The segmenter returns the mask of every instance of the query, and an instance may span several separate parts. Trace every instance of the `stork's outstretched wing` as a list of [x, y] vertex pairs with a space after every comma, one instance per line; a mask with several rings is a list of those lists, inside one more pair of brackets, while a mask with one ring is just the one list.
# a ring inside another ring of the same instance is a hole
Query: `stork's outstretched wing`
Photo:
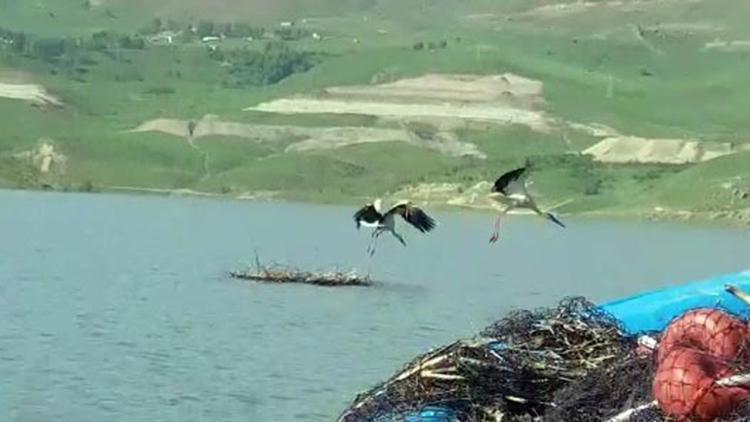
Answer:
[[402, 201], [393, 206], [386, 214], [386, 215], [394, 213], [399, 214], [406, 221], [421, 232], [425, 233], [430, 231], [436, 227], [436, 223], [434, 219], [428, 215], [420, 208], [415, 206], [407, 201]]
[[381, 213], [377, 211], [376, 207], [372, 204], [367, 204], [356, 212], [353, 216], [358, 230], [362, 224], [367, 225], [377, 225], [383, 217]]
[[497, 179], [492, 188], [492, 192], [497, 192], [507, 196], [515, 194], [525, 194], [526, 190], [525, 183], [526, 167], [521, 167], [505, 173]]

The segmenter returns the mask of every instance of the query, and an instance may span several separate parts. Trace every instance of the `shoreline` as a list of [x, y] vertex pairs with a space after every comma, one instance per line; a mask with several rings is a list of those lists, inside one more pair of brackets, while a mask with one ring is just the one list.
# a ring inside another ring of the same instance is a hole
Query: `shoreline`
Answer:
[[[130, 196], [147, 196], [185, 198], [231, 201], [275, 202], [330, 206], [359, 206], [373, 199], [369, 197], [339, 197], [325, 198], [314, 196], [308, 196], [293, 192], [273, 191], [250, 191], [237, 194], [226, 194], [183, 188], [178, 189], [125, 186], [98, 187], [94, 190], [72, 189], [2, 187], [0, 190], [23, 192], [44, 192], [66, 194], [108, 194]], [[623, 221], [660, 222], [667, 222], [688, 225], [692, 227], [750, 228], [750, 210], [716, 211], [694, 211], [657, 208], [650, 210], [615, 210], [607, 209], [576, 212], [560, 212], [561, 216], [591, 220], [604, 219]], [[431, 209], [450, 213], [468, 212], [474, 214], [494, 214], [496, 210], [492, 207], [457, 205], [436, 201], [427, 204]], [[509, 215], [532, 215], [532, 212], [516, 211]], [[390, 195], [383, 195], [385, 199]]]

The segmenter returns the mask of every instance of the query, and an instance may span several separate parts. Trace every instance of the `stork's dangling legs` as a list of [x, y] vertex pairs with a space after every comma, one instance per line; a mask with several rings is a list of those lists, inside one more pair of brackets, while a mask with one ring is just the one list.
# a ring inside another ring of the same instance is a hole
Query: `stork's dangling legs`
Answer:
[[369, 244], [368, 245], [367, 252], [371, 257], [374, 253], [374, 244], [376, 240], [376, 236], [379, 230], [380, 229], [375, 229], [371, 234], [371, 239]]
[[499, 232], [501, 220], [506, 213], [507, 213], [509, 209], [508, 210], [507, 208], [500, 212], [495, 221], [493, 233], [489, 241], [490, 244], [494, 244], [499, 238]]
[[373, 236], [370, 247], [368, 249], [370, 256], [374, 256], [377, 240], [381, 235], [387, 231], [391, 233], [403, 246], [406, 246], [406, 242], [402, 236], [394, 230], [390, 229], [385, 229], [379, 228], [374, 231]]
[[384, 231], [384, 229], [380, 227], [379, 227], [374, 230], [372, 234], [372, 238], [369, 246], [368, 247], [368, 252], [370, 256], [374, 256], [376, 244], [379, 237]]
[[495, 222], [494, 226], [494, 230], [491, 237], [489, 241], [489, 243], [494, 244], [499, 239], [499, 235], [500, 221], [501, 221], [502, 215], [498, 215]]

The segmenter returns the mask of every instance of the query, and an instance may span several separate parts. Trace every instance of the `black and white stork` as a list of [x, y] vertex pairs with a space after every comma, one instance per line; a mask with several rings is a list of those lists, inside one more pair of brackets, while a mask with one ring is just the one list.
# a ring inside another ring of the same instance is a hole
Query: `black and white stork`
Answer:
[[365, 205], [354, 214], [357, 230], [362, 226], [374, 228], [372, 235], [372, 240], [368, 248], [368, 253], [372, 256], [375, 252], [375, 244], [379, 236], [388, 231], [406, 247], [406, 243], [403, 238], [395, 229], [395, 216], [399, 215], [408, 223], [423, 233], [427, 233], [436, 227], [436, 223], [434, 219], [428, 215], [420, 208], [414, 205], [409, 201], [401, 201], [392, 206], [389, 210], [384, 213], [382, 211], [381, 200], [377, 199], [372, 203]]
[[527, 191], [526, 167], [522, 167], [507, 172], [501, 175], [495, 182], [491, 190], [490, 198], [504, 206], [497, 218], [495, 222], [493, 233], [489, 243], [495, 243], [499, 237], [500, 219], [511, 210], [521, 208], [529, 209], [538, 215], [543, 217], [564, 228], [565, 226], [555, 215], [550, 212], [544, 212], [539, 209], [534, 200]]

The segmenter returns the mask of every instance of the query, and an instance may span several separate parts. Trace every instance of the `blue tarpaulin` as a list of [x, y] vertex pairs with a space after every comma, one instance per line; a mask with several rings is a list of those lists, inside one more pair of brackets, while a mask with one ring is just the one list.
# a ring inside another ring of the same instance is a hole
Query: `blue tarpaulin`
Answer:
[[602, 304], [601, 308], [608, 312], [621, 321], [625, 329], [632, 333], [651, 331], [663, 331], [671, 321], [687, 311], [698, 308], [720, 308], [734, 314], [746, 317], [750, 314], [750, 307], [729, 293], [725, 291], [725, 286], [731, 284], [750, 292], [750, 271], [738, 273], [695, 282], [688, 283], [648, 292]]

